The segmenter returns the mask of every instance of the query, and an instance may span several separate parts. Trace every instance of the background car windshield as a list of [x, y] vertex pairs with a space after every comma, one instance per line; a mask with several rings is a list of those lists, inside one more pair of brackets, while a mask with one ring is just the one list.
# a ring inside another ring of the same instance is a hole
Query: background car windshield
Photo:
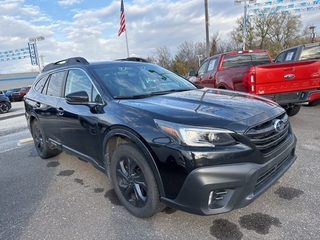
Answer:
[[193, 89], [197, 88], [194, 85], [185, 79], [157, 65], [151, 64], [134, 64], [122, 63], [115, 65], [99, 65], [93, 67], [94, 72], [97, 74], [113, 96], [121, 97], [142, 95], [166, 91], [176, 91]]

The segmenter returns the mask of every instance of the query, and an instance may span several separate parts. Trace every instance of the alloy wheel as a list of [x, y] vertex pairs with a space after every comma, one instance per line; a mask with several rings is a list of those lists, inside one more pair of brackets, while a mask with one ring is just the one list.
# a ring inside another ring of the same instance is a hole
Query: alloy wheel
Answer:
[[147, 187], [146, 180], [142, 171], [138, 164], [134, 160], [129, 157], [124, 157], [117, 163], [116, 170], [118, 185], [122, 194], [126, 200], [136, 207], [140, 208], [146, 205], [147, 199]]

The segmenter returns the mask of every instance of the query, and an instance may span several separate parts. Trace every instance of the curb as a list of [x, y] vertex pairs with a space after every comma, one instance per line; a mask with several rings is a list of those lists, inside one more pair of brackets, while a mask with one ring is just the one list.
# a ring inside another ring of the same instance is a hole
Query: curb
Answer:
[[18, 141], [17, 146], [19, 147], [28, 143], [32, 142], [33, 140], [32, 136], [31, 138], [29, 138], [23, 139]]

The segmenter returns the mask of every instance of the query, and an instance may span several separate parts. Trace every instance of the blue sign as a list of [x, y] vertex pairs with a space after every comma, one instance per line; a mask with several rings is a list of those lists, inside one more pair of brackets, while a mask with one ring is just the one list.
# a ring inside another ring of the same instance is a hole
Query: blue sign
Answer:
[[28, 43], [30, 56], [31, 64], [32, 65], [38, 65], [38, 58], [37, 54], [36, 47], [35, 43]]

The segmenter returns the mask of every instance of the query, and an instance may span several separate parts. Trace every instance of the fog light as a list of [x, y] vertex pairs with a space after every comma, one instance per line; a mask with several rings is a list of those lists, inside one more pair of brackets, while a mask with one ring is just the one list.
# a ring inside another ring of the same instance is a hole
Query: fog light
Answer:
[[211, 191], [209, 195], [208, 201], [208, 205], [214, 204], [215, 203], [220, 200], [223, 200], [225, 195], [229, 194], [228, 193], [228, 191], [223, 189], [218, 190], [212, 191]]

